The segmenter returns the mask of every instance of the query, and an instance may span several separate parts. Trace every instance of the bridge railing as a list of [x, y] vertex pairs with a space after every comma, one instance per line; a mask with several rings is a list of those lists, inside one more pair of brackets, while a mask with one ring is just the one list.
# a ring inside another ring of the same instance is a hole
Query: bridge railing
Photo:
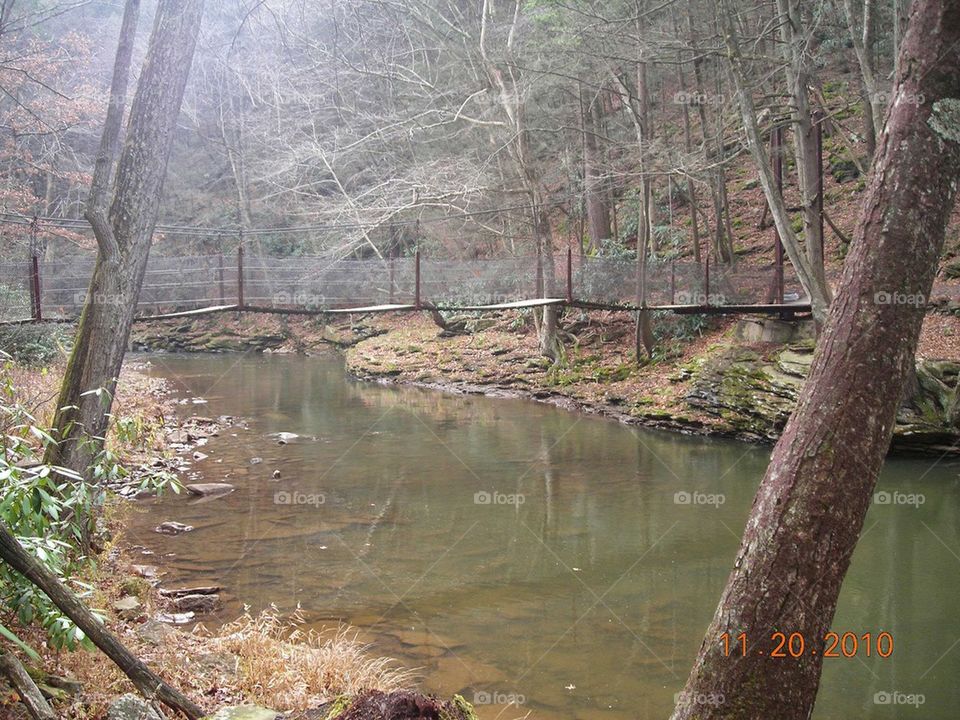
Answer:
[[[390, 304], [413, 304], [417, 295], [424, 302], [450, 306], [484, 306], [546, 297], [565, 298], [606, 306], [635, 306], [642, 295], [636, 260], [571, 255], [561, 252], [551, 258], [532, 256], [463, 260], [412, 257], [335, 260], [319, 257], [270, 257], [247, 254], [219, 254], [182, 257], [149, 257], [137, 310], [142, 315], [236, 304], [259, 307], [314, 310]], [[654, 259], [650, 260], [644, 286], [647, 306], [692, 305], [744, 305], [776, 302], [776, 277], [774, 267]], [[76, 318], [84, 304], [95, 262], [93, 255], [81, 255], [70, 259], [40, 262], [8, 263], [0, 265], [0, 320], [45, 317]], [[789, 264], [784, 269], [785, 301], [803, 298], [804, 294]]]

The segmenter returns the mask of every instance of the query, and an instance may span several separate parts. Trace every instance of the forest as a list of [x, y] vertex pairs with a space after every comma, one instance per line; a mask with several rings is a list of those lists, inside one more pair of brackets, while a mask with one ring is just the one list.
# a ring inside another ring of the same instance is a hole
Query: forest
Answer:
[[960, 7], [945, 0], [322, 0], [0, 0], [0, 715], [9, 718], [283, 720], [740, 718], [953, 717], [960, 623], [950, 610], [953, 577], [960, 547], [960, 223], [953, 207], [960, 174]]

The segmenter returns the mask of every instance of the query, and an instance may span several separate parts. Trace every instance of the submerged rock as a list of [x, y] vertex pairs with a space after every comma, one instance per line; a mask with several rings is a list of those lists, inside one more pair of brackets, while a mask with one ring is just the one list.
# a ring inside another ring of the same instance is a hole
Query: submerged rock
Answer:
[[436, 719], [451, 720], [477, 720], [477, 716], [472, 706], [461, 695], [454, 695], [450, 701], [445, 701], [413, 691], [401, 690], [386, 692], [376, 690], [362, 691], [353, 698], [339, 698], [333, 704], [327, 718], [331, 720], [432, 720]]
[[206, 613], [215, 611], [221, 607], [221, 602], [219, 596], [215, 594], [190, 594], [173, 598], [172, 605], [177, 612], [186, 613]]
[[176, 625], [189, 623], [195, 619], [195, 612], [187, 611], [189, 612], [177, 613], [161, 613], [156, 616], [156, 620], [159, 622]]

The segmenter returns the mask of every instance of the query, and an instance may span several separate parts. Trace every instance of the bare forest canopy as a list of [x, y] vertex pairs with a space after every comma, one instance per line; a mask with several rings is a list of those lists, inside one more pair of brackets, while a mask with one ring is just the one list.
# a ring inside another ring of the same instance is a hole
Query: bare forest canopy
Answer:
[[[208, 4], [170, 163], [154, 254], [193, 255], [234, 248], [241, 228], [261, 254], [378, 257], [408, 255], [418, 246], [441, 257], [485, 257], [532, 254], [539, 243], [580, 247], [589, 254], [630, 256], [639, 237], [649, 238], [651, 251], [668, 257], [733, 256], [735, 231], [727, 207], [727, 190], [736, 169], [751, 161], [717, 1], [711, 0], [226, 0]], [[104, 115], [123, 6], [106, 2], [1, 0], [0, 16], [0, 256], [19, 262], [31, 251], [50, 261], [96, 246], [82, 219]], [[799, 4], [792, 35], [784, 35], [778, 2], [724, 2], [742, 51], [745, 77], [761, 133], [782, 125], [790, 147], [795, 127], [792, 79], [803, 78], [811, 110], [826, 128], [830, 152], [852, 167], [866, 167], [875, 131], [870, 115], [888, 103], [903, 4], [832, 0]], [[145, 2], [134, 67], [143, 55], [155, 2]], [[793, 150], [784, 151], [786, 192], [798, 194]], [[52, 218], [32, 234], [25, 217]]]

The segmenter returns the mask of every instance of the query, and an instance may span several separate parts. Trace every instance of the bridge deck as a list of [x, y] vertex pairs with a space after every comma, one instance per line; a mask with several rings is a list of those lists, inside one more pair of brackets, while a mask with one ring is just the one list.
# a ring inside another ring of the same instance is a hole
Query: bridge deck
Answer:
[[[635, 312], [641, 309], [638, 305], [597, 303], [559, 298], [536, 298], [527, 300], [485, 305], [470, 305], [466, 306], [425, 303], [419, 307], [414, 304], [387, 304], [340, 308], [291, 308], [234, 304], [218, 305], [188, 310], [135, 317], [134, 322], [142, 322], [202, 316], [226, 312], [242, 312], [276, 314], [303, 315], [409, 312], [434, 309], [439, 310], [473, 312], [501, 311], [551, 306], [567, 306], [590, 310], [603, 310]], [[647, 310], [672, 312], [678, 314], [752, 314], [810, 313], [812, 308], [809, 303], [792, 302], [780, 304], [703, 305], [648, 305]], [[30, 318], [4, 321], [0, 321], [0, 325], [21, 325], [39, 322], [63, 323], [74, 322], [75, 318], [47, 317], [40, 321]]]

